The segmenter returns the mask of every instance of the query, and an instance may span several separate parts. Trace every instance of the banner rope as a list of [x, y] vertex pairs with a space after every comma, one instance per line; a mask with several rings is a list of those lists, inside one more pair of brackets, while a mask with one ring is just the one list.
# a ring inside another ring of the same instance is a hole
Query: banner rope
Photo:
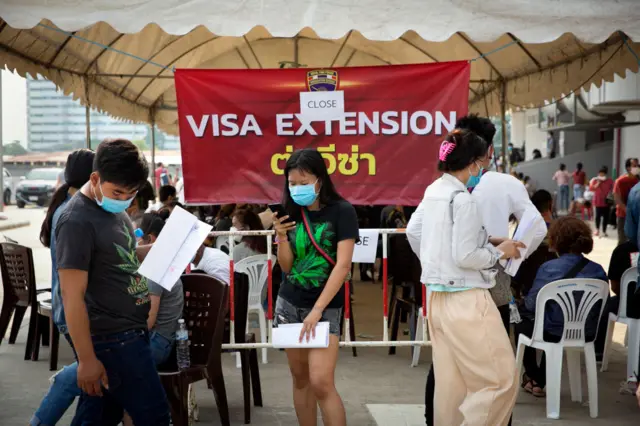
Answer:
[[[175, 72], [176, 67], [171, 67], [133, 54], [96, 41], [85, 38], [59, 28], [50, 26], [45, 24], [39, 23], [38, 26], [66, 35], [68, 37], [72, 38], [91, 44], [98, 46], [106, 50], [118, 53], [140, 61], [144, 63], [153, 65], [163, 69], [164, 70], [168, 70]], [[507, 48], [519, 42], [515, 40], [490, 51], [482, 54], [476, 58], [470, 59], [467, 62], [471, 63]], [[640, 59], [627, 43], [628, 47], [640, 63]]]

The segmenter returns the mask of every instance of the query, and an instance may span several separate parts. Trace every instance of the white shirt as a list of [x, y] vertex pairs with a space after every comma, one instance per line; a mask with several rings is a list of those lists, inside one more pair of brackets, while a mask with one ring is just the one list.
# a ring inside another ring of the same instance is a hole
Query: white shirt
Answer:
[[178, 177], [175, 183], [175, 186], [177, 194], [178, 199], [183, 203], [185, 202], [184, 195], [184, 179], [180, 177]]
[[531, 246], [527, 248], [527, 256], [535, 251], [547, 234], [546, 224], [530, 199], [526, 187], [516, 178], [507, 174], [489, 171], [483, 174], [478, 185], [474, 188], [472, 195], [476, 202], [484, 224], [490, 237], [509, 238], [509, 218], [512, 214], [520, 221], [526, 211], [530, 211], [534, 216], [540, 216], [540, 220], [536, 222], [536, 228], [535, 237]]
[[158, 211], [165, 205], [161, 202], [159, 201], [149, 206], [145, 213], [149, 213]]
[[220, 250], [212, 248], [205, 247], [201, 260], [194, 268], [202, 271], [229, 286], [230, 276], [230, 257]]

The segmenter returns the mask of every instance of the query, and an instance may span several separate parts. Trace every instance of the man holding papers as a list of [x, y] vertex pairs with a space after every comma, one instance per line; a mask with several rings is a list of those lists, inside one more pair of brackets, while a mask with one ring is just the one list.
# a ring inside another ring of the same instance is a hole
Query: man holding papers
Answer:
[[124, 408], [137, 426], [169, 426], [169, 410], [165, 394], [156, 371], [150, 348], [147, 324], [150, 303], [146, 278], [137, 274], [139, 263], [132, 224], [125, 211], [149, 175], [148, 165], [141, 152], [129, 141], [120, 139], [102, 142], [97, 150], [90, 179], [70, 201], [60, 218], [56, 231], [58, 269], [67, 324], [78, 358], [78, 383], [83, 391], [72, 425], [91, 424], [117, 425], [122, 418]]

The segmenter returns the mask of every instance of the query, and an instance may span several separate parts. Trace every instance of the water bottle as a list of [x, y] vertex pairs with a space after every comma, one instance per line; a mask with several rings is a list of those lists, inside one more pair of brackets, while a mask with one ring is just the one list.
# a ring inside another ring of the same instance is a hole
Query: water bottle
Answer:
[[522, 321], [516, 304], [514, 299], [513, 296], [509, 304], [510, 314], [510, 323], [514, 324], [518, 324]]
[[179, 319], [179, 328], [176, 333], [177, 364], [180, 370], [186, 369], [190, 367], [190, 355], [189, 348], [188, 331], [186, 327], [184, 319]]

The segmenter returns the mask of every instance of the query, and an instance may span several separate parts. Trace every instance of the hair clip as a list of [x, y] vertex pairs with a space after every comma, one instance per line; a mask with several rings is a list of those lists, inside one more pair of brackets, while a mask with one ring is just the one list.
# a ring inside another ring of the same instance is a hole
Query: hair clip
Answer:
[[439, 160], [443, 162], [446, 161], [447, 156], [453, 151], [456, 145], [454, 142], [451, 142], [447, 140], [443, 141], [440, 147], [439, 154]]

